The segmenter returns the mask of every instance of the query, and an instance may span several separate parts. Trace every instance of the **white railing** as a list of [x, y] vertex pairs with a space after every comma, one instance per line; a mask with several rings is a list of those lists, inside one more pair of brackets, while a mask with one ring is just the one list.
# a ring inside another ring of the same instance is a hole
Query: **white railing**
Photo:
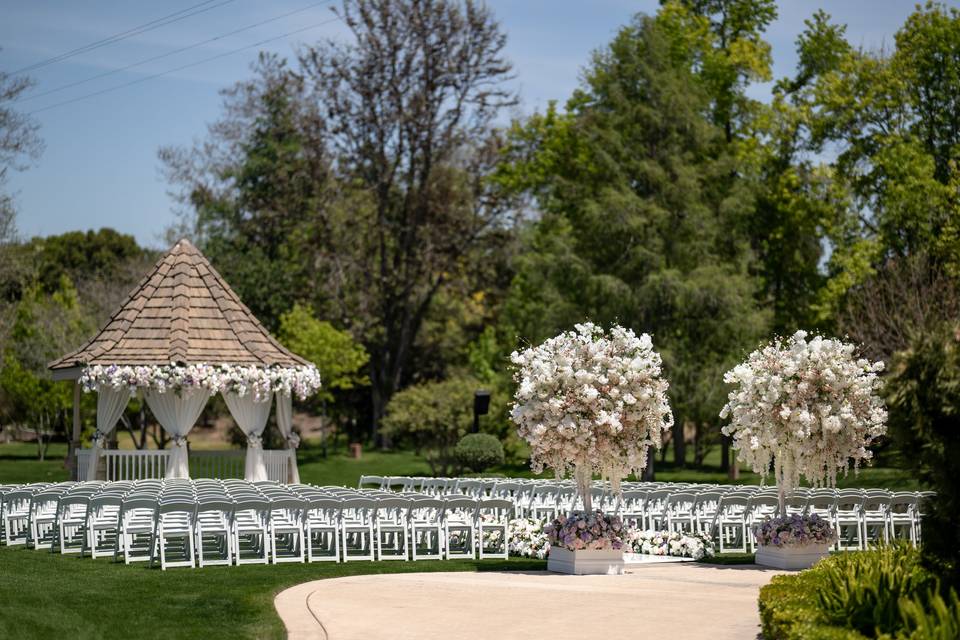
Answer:
[[[112, 481], [163, 478], [170, 450], [126, 450], [108, 449], [101, 450], [104, 472], [103, 478]], [[190, 477], [195, 478], [244, 478], [245, 450], [220, 450], [216, 451], [203, 450], [189, 452]], [[284, 483], [288, 482], [291, 466], [296, 464], [295, 449], [263, 450], [268, 479]], [[77, 458], [77, 468], [84, 474], [88, 466], [90, 449], [81, 449], [76, 452]]]

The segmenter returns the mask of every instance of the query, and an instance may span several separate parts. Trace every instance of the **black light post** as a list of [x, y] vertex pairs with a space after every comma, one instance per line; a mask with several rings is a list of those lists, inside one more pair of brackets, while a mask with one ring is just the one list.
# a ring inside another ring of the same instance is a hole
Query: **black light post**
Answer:
[[473, 433], [479, 433], [479, 416], [488, 414], [490, 401], [490, 392], [485, 390], [480, 389], [475, 392], [474, 399], [474, 412]]

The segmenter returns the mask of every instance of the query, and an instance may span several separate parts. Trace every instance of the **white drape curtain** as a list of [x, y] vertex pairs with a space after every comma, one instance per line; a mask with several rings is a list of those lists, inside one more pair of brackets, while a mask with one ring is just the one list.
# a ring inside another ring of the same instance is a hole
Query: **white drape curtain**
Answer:
[[289, 482], [294, 483], [300, 483], [300, 478], [298, 468], [296, 461], [296, 449], [299, 444], [299, 436], [293, 431], [292, 416], [292, 395], [280, 392], [276, 392], [276, 418], [278, 428], [285, 440], [288, 449], [293, 450], [289, 468]]
[[238, 426], [247, 437], [247, 445], [245, 461], [245, 481], [259, 481], [268, 479], [264, 460], [261, 436], [268, 420], [271, 406], [271, 397], [267, 396], [263, 401], [257, 402], [253, 393], [240, 396], [232, 392], [222, 394], [230, 412]]
[[165, 473], [165, 478], [189, 478], [189, 469], [186, 436], [195, 424], [210, 396], [209, 390], [198, 388], [183, 389], [179, 394], [172, 391], [161, 393], [154, 391], [148, 391], [145, 397], [153, 413], [163, 428], [173, 439], [173, 445]]
[[126, 407], [131, 394], [128, 386], [117, 389], [110, 387], [103, 387], [98, 390], [97, 411], [97, 424], [92, 447], [85, 476], [87, 480], [96, 480], [97, 471], [101, 450], [105, 446], [106, 441]]

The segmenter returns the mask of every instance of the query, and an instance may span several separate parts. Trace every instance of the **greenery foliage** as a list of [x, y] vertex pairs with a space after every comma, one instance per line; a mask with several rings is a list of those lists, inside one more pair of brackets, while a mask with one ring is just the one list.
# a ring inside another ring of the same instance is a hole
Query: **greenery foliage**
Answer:
[[421, 383], [411, 386], [395, 395], [388, 406], [383, 423], [383, 433], [393, 439], [396, 444], [411, 446], [424, 454], [434, 475], [449, 475], [455, 469], [456, 461], [454, 450], [458, 442], [472, 427], [473, 397], [478, 384], [469, 379], [453, 378], [445, 381]]
[[855, 640], [866, 638], [937, 640], [953, 637], [960, 621], [960, 610], [955, 590], [940, 593], [938, 578], [921, 566], [919, 550], [900, 544], [866, 551], [835, 554], [822, 560], [811, 569], [792, 575], [775, 576], [768, 585], [760, 589], [760, 614], [764, 637], [792, 640]]
[[481, 433], [471, 433], [460, 439], [455, 448], [454, 455], [458, 463], [463, 467], [477, 473], [482, 472], [491, 467], [503, 464], [505, 460], [503, 447], [499, 440], [493, 435]]
[[902, 463], [936, 491], [936, 499], [926, 506], [923, 546], [928, 562], [940, 573], [958, 585], [957, 573], [960, 568], [960, 479], [954, 470], [960, 452], [960, 432], [957, 428], [957, 420], [960, 415], [960, 328], [953, 324], [947, 324], [938, 331], [918, 336], [911, 347], [896, 359], [887, 386], [892, 435], [901, 451]]
[[369, 384], [369, 380], [362, 372], [363, 367], [368, 363], [369, 357], [364, 347], [356, 342], [348, 332], [337, 329], [329, 322], [317, 319], [310, 308], [295, 304], [291, 310], [281, 315], [278, 336], [281, 342], [291, 350], [316, 365], [321, 376], [323, 386], [318, 394], [319, 398], [331, 401], [335, 400], [335, 392], [349, 390]]

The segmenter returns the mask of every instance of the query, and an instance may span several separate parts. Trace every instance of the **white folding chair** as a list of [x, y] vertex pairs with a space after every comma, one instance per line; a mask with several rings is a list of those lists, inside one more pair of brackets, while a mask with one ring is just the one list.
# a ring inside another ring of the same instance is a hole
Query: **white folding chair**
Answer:
[[475, 559], [476, 537], [477, 498], [456, 498], [446, 500], [444, 505], [443, 518], [445, 559]]
[[715, 519], [715, 525], [711, 528], [716, 531], [719, 538], [719, 547], [720, 553], [733, 549], [746, 553], [749, 536], [749, 496], [730, 494], [722, 497], [718, 506]]
[[443, 544], [444, 527], [443, 522], [443, 512], [446, 504], [441, 500], [428, 498], [426, 499], [410, 500], [410, 533], [411, 557], [413, 561], [424, 559], [442, 559], [444, 551]]
[[26, 545], [29, 538], [30, 505], [33, 493], [29, 488], [20, 488], [8, 492], [3, 498], [4, 504], [3, 515], [5, 544], [9, 546]]
[[[887, 510], [888, 526], [888, 536], [893, 539], [908, 539], [913, 545], [917, 544], [916, 522], [917, 496], [914, 492], [896, 492], [890, 497]], [[901, 534], [905, 530], [906, 536]]]
[[861, 538], [864, 545], [871, 543], [887, 542], [889, 540], [888, 521], [888, 510], [890, 499], [889, 494], [881, 495], [876, 494], [872, 495], [868, 494], [863, 500], [860, 511]]
[[307, 507], [306, 501], [298, 497], [290, 495], [271, 500], [271, 513], [269, 521], [270, 525], [272, 554], [274, 564], [282, 562], [305, 562], [305, 549], [304, 538], [305, 524], [304, 520]]
[[407, 560], [409, 553], [409, 498], [387, 497], [377, 499], [375, 519], [376, 556], [378, 560]]
[[270, 515], [270, 502], [262, 496], [249, 494], [243, 495], [238, 494], [234, 501], [231, 525], [233, 544], [234, 561], [236, 565], [247, 564], [268, 564], [270, 551], [269, 519]]
[[864, 499], [864, 495], [858, 490], [842, 490], [837, 493], [837, 504], [835, 512], [835, 527], [838, 536], [837, 545], [837, 550], [861, 550], [865, 548], [861, 524], [861, 512]]
[[124, 558], [125, 564], [140, 561], [152, 561], [155, 542], [155, 520], [158, 503], [157, 496], [145, 496], [124, 498], [119, 516], [120, 526], [120, 545]]
[[375, 560], [375, 554], [374, 514], [377, 508], [377, 500], [363, 497], [344, 498], [341, 505], [341, 545], [344, 562], [356, 560]]
[[197, 501], [195, 523], [195, 547], [199, 567], [214, 565], [223, 565], [230, 566], [233, 562], [233, 549], [231, 523], [231, 518], [234, 508], [233, 502], [224, 494], [211, 492], [202, 497], [198, 495]]
[[480, 500], [477, 506], [477, 545], [479, 552], [479, 559], [494, 558], [508, 559], [509, 543], [510, 533], [509, 529], [510, 515], [515, 505], [511, 500], [504, 498]]
[[694, 532], [696, 520], [695, 507], [697, 498], [693, 493], [687, 492], [672, 493], [667, 499], [666, 508], [667, 531], [686, 532]]
[[340, 562], [340, 519], [342, 500], [323, 496], [314, 496], [309, 499], [305, 525], [307, 562], [322, 561]]
[[[184, 501], [179, 497], [172, 499], [162, 496], [157, 508], [155, 530], [156, 552], [159, 557], [162, 571], [169, 567], [195, 567], [195, 550], [194, 546], [196, 501]], [[175, 559], [167, 559], [171, 554]]]
[[68, 495], [61, 498], [58, 505], [57, 526], [57, 534], [61, 554], [79, 553], [83, 556], [86, 534], [87, 512], [91, 499], [89, 495], [81, 494]]

